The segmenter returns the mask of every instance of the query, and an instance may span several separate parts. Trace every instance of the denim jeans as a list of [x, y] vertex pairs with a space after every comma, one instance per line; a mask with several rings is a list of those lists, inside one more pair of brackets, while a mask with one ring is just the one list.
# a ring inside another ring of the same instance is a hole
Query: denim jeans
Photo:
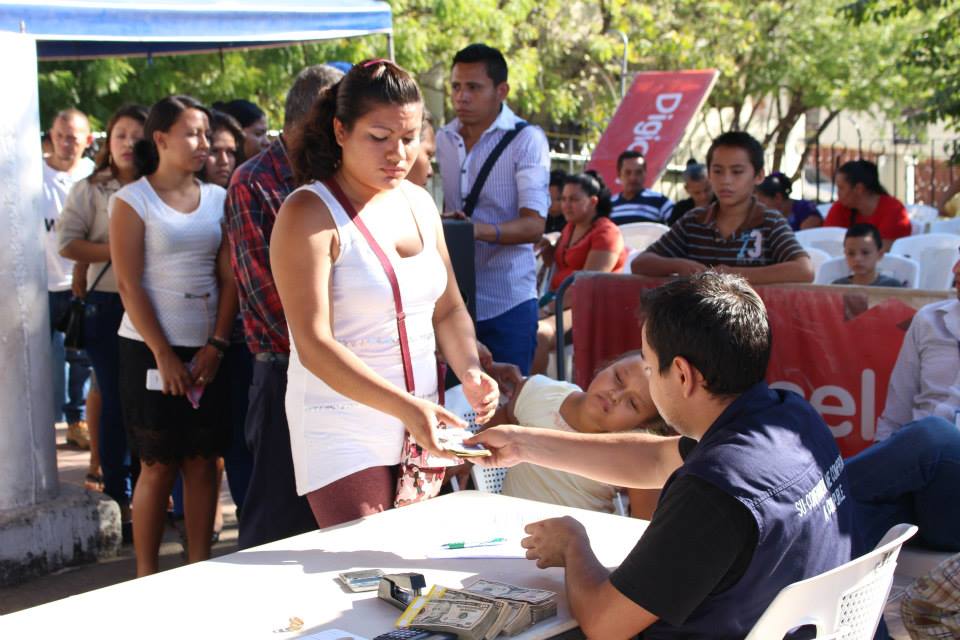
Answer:
[[104, 492], [123, 506], [127, 504], [131, 495], [134, 469], [128, 448], [122, 415], [119, 390], [119, 353], [117, 332], [124, 312], [119, 294], [106, 292], [93, 291], [88, 294], [84, 327], [85, 346], [93, 364], [102, 398], [102, 408], [99, 430], [99, 448], [104, 486]]
[[[63, 348], [64, 335], [53, 327], [67, 311], [72, 295], [70, 290], [60, 292], [48, 292], [50, 325], [51, 329], [53, 367], [54, 413], [56, 422], [64, 420], [70, 424], [84, 419], [86, 388], [90, 373], [90, 362], [85, 352]], [[65, 365], [68, 369], [65, 377], [64, 372]]]
[[845, 462], [851, 497], [854, 501], [863, 538], [864, 550], [873, 549], [886, 532], [895, 524], [910, 523], [919, 526], [919, 532], [912, 542], [932, 549], [955, 552], [960, 551], [960, 511], [957, 507], [957, 497], [960, 490], [960, 433], [955, 426], [940, 418], [928, 417], [903, 426], [889, 438], [871, 446]]
[[536, 347], [538, 316], [538, 305], [536, 299], [531, 299], [518, 305], [506, 312], [493, 318], [477, 322], [477, 337], [491, 352], [495, 361], [513, 363], [519, 367], [523, 375], [528, 376]]

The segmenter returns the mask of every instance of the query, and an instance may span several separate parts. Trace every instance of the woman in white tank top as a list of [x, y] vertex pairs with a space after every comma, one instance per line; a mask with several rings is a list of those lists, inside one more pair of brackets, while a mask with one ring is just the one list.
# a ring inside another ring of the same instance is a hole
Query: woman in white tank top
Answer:
[[[144, 127], [144, 138], [133, 148], [140, 178], [117, 191], [110, 203], [110, 251], [125, 312], [119, 329], [120, 377], [119, 388], [124, 419], [132, 450], [142, 462], [133, 500], [133, 532], [138, 576], [155, 573], [168, 498], [178, 472], [183, 475], [188, 559], [192, 563], [209, 557], [216, 499], [216, 459], [229, 445], [228, 400], [225, 378], [217, 373], [237, 307], [237, 293], [222, 225], [225, 190], [217, 185], [201, 184], [194, 175], [204, 164], [209, 148], [209, 114], [203, 106], [188, 96], [171, 96], [153, 104]], [[159, 389], [151, 383], [151, 373], [159, 371]]]
[[[458, 424], [459, 420], [436, 403], [438, 385], [435, 354], [437, 347], [460, 379], [478, 415], [488, 419], [497, 405], [498, 387], [480, 368], [473, 326], [454, 279], [436, 206], [424, 190], [404, 180], [418, 154], [423, 108], [420, 91], [408, 73], [385, 59], [358, 64], [317, 101], [302, 130], [290, 140], [291, 164], [302, 187], [283, 204], [271, 237], [271, 265], [290, 331], [291, 347], [286, 403], [297, 490], [307, 496], [320, 528], [386, 509], [393, 503], [405, 429], [430, 453], [440, 453], [436, 432], [439, 423]], [[375, 253], [323, 180], [335, 182], [386, 255], [395, 272], [403, 301], [416, 396], [406, 391], [391, 283]]]

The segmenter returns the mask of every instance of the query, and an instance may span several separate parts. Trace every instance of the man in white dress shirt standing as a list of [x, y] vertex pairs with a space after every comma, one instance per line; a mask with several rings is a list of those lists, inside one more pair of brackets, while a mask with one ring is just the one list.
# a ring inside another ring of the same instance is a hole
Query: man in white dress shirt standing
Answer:
[[[504, 102], [509, 92], [506, 61], [498, 50], [482, 44], [472, 44], [455, 54], [451, 75], [451, 95], [456, 118], [438, 131], [436, 144], [447, 217], [472, 218], [475, 242], [477, 338], [491, 349], [494, 360], [513, 363], [528, 375], [535, 347], [538, 318], [534, 245], [541, 237], [549, 204], [549, 149], [545, 135], [539, 127], [529, 126], [514, 114]], [[482, 173], [492, 155], [496, 159], [484, 181]]]

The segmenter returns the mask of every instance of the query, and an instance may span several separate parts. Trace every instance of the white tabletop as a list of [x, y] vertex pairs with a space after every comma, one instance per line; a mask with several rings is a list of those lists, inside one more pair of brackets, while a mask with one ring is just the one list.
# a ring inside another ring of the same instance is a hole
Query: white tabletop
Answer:
[[[467, 490], [324, 530], [309, 533], [218, 558], [134, 580], [0, 617], [0, 638], [102, 639], [107, 638], [268, 638], [276, 640], [306, 636], [326, 628], [339, 628], [370, 639], [391, 629], [401, 611], [376, 598], [376, 592], [349, 593], [333, 579], [339, 572], [376, 567], [390, 573], [414, 571], [425, 574], [427, 583], [457, 588], [479, 577], [530, 587], [552, 590], [560, 594], [558, 615], [517, 636], [517, 640], [545, 639], [575, 627], [564, 594], [563, 569], [538, 570], [534, 562], [523, 559], [429, 558], [442, 542], [495, 534], [509, 538], [505, 551], [516, 550], [525, 523], [568, 514], [583, 522], [599, 560], [610, 569], [618, 565], [636, 543], [646, 526], [645, 521]], [[294, 615], [305, 623], [300, 632], [280, 632]]]

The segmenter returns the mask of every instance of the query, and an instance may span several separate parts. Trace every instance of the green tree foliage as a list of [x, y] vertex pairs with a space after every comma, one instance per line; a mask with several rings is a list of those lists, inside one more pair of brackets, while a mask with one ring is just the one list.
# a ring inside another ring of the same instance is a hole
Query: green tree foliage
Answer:
[[913, 19], [923, 26], [911, 35], [905, 54], [898, 62], [900, 72], [914, 79], [917, 90], [923, 93], [923, 100], [910, 111], [911, 118], [925, 122], [947, 121], [957, 127], [960, 123], [960, 75], [957, 71], [960, 65], [960, 4], [957, 0], [857, 0], [844, 6], [844, 13], [857, 26], [868, 23], [887, 24]]
[[[503, 50], [510, 64], [511, 105], [520, 113], [552, 131], [582, 132], [595, 141], [619, 104], [621, 42], [614, 29], [630, 36], [630, 70], [717, 68], [721, 74], [708, 105], [725, 110], [727, 128], [763, 127], [767, 144], [781, 149], [789, 132], [810, 108], [826, 107], [829, 120], [843, 109], [865, 109], [880, 105], [894, 113], [917, 103], [914, 79], [898, 62], [917, 30], [918, 19], [911, 15], [895, 15], [886, 20], [853, 22], [839, 10], [850, 0], [583, 0], [392, 0], [397, 61], [430, 84], [446, 78], [454, 52], [472, 42], [486, 42]], [[189, 93], [206, 102], [242, 97], [262, 105], [270, 116], [271, 126], [280, 127], [284, 94], [294, 74], [305, 65], [332, 60], [354, 61], [386, 53], [384, 36], [222, 54], [41, 63], [41, 105], [45, 123], [56, 109], [73, 104], [90, 112], [101, 124], [118, 105], [132, 100], [147, 104], [171, 92]]]

